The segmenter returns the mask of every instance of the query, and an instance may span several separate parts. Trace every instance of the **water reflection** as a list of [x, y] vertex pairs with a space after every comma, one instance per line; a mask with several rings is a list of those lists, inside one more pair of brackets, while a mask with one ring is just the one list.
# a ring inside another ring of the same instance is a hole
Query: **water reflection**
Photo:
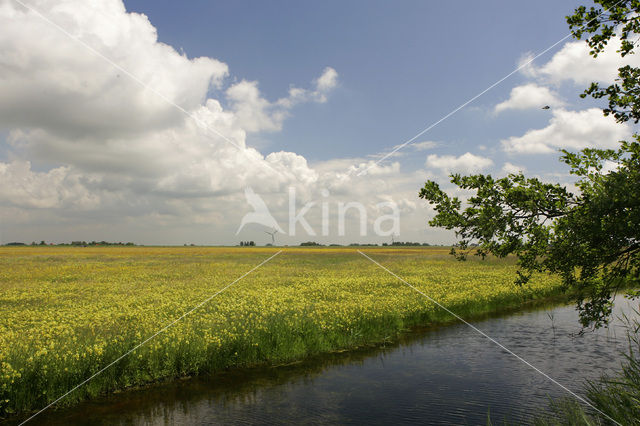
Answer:
[[[132, 425], [177, 424], [250, 424], [289, 423], [304, 424], [327, 423], [360, 424], [418, 423], [429, 424], [486, 424], [488, 411], [494, 423], [506, 419], [514, 423], [530, 423], [533, 417], [547, 409], [549, 399], [568, 395], [564, 391], [462, 323], [407, 334], [396, 344], [383, 348], [371, 348], [323, 356], [294, 365], [227, 372], [210, 377], [203, 377], [158, 385], [145, 389], [117, 394], [70, 409], [46, 412], [34, 419], [33, 424], [109, 424]], [[475, 322], [476, 326], [578, 394], [585, 379], [595, 379], [604, 373], [617, 371], [621, 360], [620, 352], [626, 350], [626, 334], [619, 321], [615, 321], [609, 328], [579, 336], [578, 316], [571, 305], [548, 309], [538, 309]], [[632, 304], [625, 299], [617, 298], [615, 314], [632, 314]]]

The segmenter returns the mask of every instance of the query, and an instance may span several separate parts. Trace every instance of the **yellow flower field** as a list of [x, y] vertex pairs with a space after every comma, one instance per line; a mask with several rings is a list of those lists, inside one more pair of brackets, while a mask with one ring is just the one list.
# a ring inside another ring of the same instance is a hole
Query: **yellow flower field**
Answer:
[[[1, 247], [0, 258], [0, 416], [40, 409], [275, 253], [277, 248], [121, 247]], [[284, 248], [282, 253], [93, 379], [59, 403], [67, 404], [102, 393], [156, 380], [263, 363], [281, 363], [321, 352], [386, 341], [411, 326], [450, 321], [451, 316], [349, 247], [329, 248]], [[516, 268], [512, 259], [458, 262], [449, 256], [447, 248], [365, 248], [365, 253], [453, 311], [465, 317], [495, 311], [559, 293], [559, 279], [544, 275], [536, 277], [526, 288], [513, 285]]]

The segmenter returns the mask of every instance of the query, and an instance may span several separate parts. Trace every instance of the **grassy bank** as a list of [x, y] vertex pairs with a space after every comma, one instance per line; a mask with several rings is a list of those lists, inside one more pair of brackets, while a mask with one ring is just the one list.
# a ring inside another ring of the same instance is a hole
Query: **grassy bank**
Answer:
[[[271, 248], [114, 248], [0, 248], [0, 412], [1, 416], [42, 408], [180, 316], [276, 252]], [[451, 321], [449, 315], [350, 248], [286, 248], [284, 252], [139, 349], [135, 351], [60, 402], [67, 405], [101, 393], [171, 377], [213, 372], [227, 368], [292, 361], [313, 354], [394, 339], [397, 333], [412, 326]], [[365, 248], [366, 253], [460, 316], [469, 317], [519, 306], [529, 301], [559, 294], [559, 281], [549, 276], [537, 276], [527, 288], [513, 286], [515, 267], [512, 260], [499, 260], [456, 262], [444, 248]]]

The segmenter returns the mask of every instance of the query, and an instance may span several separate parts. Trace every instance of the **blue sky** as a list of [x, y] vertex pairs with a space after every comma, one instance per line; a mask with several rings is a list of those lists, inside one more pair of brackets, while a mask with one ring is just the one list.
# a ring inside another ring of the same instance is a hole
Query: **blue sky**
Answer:
[[[327, 65], [339, 71], [341, 84], [328, 103], [305, 105], [296, 110], [278, 134], [258, 135], [248, 140], [271, 150], [283, 149], [297, 152], [312, 161], [374, 153], [401, 143], [514, 69], [523, 53], [542, 51], [569, 32], [564, 18], [579, 2], [538, 1], [530, 2], [487, 1], [481, 2], [386, 1], [270, 2], [239, 1], [229, 2], [195, 1], [187, 6], [170, 1], [126, 1], [127, 10], [145, 13], [158, 30], [159, 40], [181, 49], [190, 56], [210, 56], [226, 62], [235, 77], [259, 81], [261, 91], [269, 100], [283, 96], [291, 84], [302, 86]], [[539, 113], [512, 123], [512, 119], [485, 120], [482, 110], [461, 113], [434, 129], [424, 138], [448, 142], [463, 153], [477, 145], [511, 135], [525, 127], [543, 124], [544, 115]], [[519, 77], [515, 76], [471, 105], [489, 107], [505, 98]]]
[[[581, 2], [503, 2], [354, 1], [302, 2], [195, 1], [191, 2], [99, 0], [47, 0], [22, 8], [9, 0], [0, 11], [0, 50], [5, 58], [0, 64], [0, 241], [128, 240], [148, 244], [234, 244], [241, 240], [269, 241], [264, 231], [278, 223], [284, 245], [313, 240], [326, 243], [385, 242], [395, 233], [396, 239], [448, 244], [454, 241], [454, 234], [426, 226], [434, 211], [416, 195], [427, 179], [438, 180], [451, 195], [469, 196], [448, 184], [448, 173], [489, 173], [502, 176], [517, 171], [572, 187], [572, 179], [558, 159], [559, 149], [611, 148], [635, 130], [603, 117], [597, 103], [577, 96], [593, 81], [611, 83], [621, 62], [613, 47], [594, 61], [584, 43], [569, 38], [380, 164], [379, 157], [406, 141], [568, 34], [565, 18]], [[238, 226], [253, 210], [248, 194], [260, 196], [271, 220]], [[399, 225], [373, 232], [384, 208], [392, 209]], [[353, 210], [344, 218], [345, 232], [340, 233], [340, 205], [357, 202], [363, 210]], [[292, 206], [294, 215], [309, 205], [308, 229], [296, 221], [291, 228]], [[324, 219], [330, 221], [328, 234], [320, 230]], [[638, 55], [625, 59], [640, 67]], [[367, 225], [365, 235], [360, 234], [361, 219]], [[326, 219], [321, 206], [329, 208]]]

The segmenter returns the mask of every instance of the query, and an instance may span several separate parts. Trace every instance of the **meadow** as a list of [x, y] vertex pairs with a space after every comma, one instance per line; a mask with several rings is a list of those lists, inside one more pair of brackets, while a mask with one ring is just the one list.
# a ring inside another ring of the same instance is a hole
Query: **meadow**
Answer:
[[[42, 408], [275, 253], [277, 248], [131, 247], [0, 247], [0, 417]], [[390, 341], [413, 326], [453, 321], [450, 315], [358, 253], [354, 247], [284, 248], [282, 253], [60, 401], [63, 406], [94, 396], [160, 380], [256, 365], [288, 363], [315, 354]], [[543, 300], [561, 292], [559, 279], [546, 275], [536, 276], [528, 286], [518, 287], [513, 284], [516, 268], [514, 259], [473, 259], [461, 264], [448, 255], [449, 248], [415, 247], [365, 247], [365, 253], [459, 315], [467, 318], [516, 307], [533, 300]]]

